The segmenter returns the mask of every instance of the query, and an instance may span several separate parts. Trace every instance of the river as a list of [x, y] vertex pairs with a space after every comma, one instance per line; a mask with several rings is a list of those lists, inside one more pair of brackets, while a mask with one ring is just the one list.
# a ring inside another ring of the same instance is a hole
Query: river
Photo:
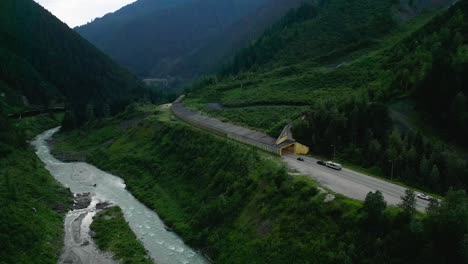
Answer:
[[89, 164], [81, 162], [64, 163], [58, 160], [51, 155], [48, 141], [60, 128], [55, 128], [38, 135], [32, 143], [36, 149], [36, 153], [56, 180], [76, 194], [90, 193], [92, 203], [86, 208], [72, 210], [67, 215], [65, 221], [65, 246], [59, 263], [115, 263], [111, 255], [99, 251], [89, 235], [89, 227], [96, 212], [96, 204], [103, 202], [109, 202], [119, 206], [122, 210], [126, 220], [138, 238], [142, 242], [150, 257], [159, 264], [204, 264], [209, 263], [203, 256], [186, 245], [175, 233], [167, 231], [164, 224], [155, 212], [148, 208], [136, 199], [126, 188], [125, 182], [120, 178], [105, 172]]

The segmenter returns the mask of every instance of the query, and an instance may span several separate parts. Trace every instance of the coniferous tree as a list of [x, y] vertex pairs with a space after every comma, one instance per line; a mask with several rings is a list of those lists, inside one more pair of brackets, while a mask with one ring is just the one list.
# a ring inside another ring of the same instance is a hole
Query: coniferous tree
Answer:
[[368, 225], [369, 230], [376, 232], [381, 228], [385, 210], [387, 206], [387, 204], [380, 190], [375, 192], [369, 192], [366, 197], [363, 205], [364, 219], [365, 224]]
[[402, 201], [399, 205], [399, 206], [403, 211], [406, 216], [411, 217], [415, 214], [416, 210], [416, 197], [414, 191], [410, 189], [406, 189], [405, 192], [405, 194], [402, 198], [401, 196]]

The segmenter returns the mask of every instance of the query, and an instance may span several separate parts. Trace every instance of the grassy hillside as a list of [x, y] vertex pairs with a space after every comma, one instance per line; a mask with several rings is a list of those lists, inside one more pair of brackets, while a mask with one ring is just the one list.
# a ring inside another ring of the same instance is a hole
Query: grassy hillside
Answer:
[[[0, 263], [56, 263], [63, 245], [63, 222], [65, 214], [71, 206], [72, 200], [71, 193], [56, 182], [36, 156], [32, 148], [26, 143], [26, 139], [32, 139], [32, 133], [36, 134], [40, 131], [56, 126], [60, 121], [45, 117], [33, 127], [23, 123], [17, 125], [22, 129], [17, 129], [0, 115]], [[30, 132], [26, 133], [23, 129], [27, 127]]]
[[270, 29], [250, 47], [241, 51], [221, 74], [203, 79], [193, 87], [192, 100], [204, 102], [219, 102], [227, 106], [235, 106], [273, 104], [310, 104], [321, 98], [339, 97], [337, 99], [348, 97], [357, 90], [379, 88], [388, 83], [388, 72], [382, 62], [382, 54], [376, 51], [390, 47], [413, 31], [420, 27], [430, 16], [424, 14], [408, 23], [400, 25], [401, 21], [396, 17], [399, 6], [392, 1], [382, 0], [376, 1], [362, 0], [356, 1], [334, 0], [325, 2], [317, 7], [307, 4], [292, 12]]
[[468, 208], [466, 195], [462, 192], [451, 192], [441, 206], [433, 204], [428, 215], [415, 214], [411, 199], [413, 194], [409, 194], [407, 204], [401, 208], [387, 208], [380, 193], [370, 194], [364, 204], [338, 196], [332, 202], [324, 202], [325, 195], [318, 190], [315, 183], [304, 177], [293, 178], [270, 157], [260, 155], [250, 148], [170, 120], [166, 111], [145, 106], [142, 110], [130, 111], [114, 119], [92, 124], [82, 129], [59, 135], [55, 151], [61, 151], [87, 153], [87, 161], [124, 178], [128, 188], [138, 199], [157, 211], [167, 225], [171, 227], [191, 245], [202, 250], [219, 263], [463, 263], [462, 256], [466, 250], [459, 244], [468, 231], [464, 223]]
[[[361, 1], [332, 0], [315, 7], [306, 5], [288, 15], [250, 47], [240, 52], [229, 66], [218, 75], [203, 78], [189, 91], [186, 104], [212, 115], [278, 135], [284, 120], [296, 120], [294, 130], [297, 139], [311, 147], [312, 153], [332, 157], [334, 145], [340, 159], [372, 170], [380, 175], [431, 191], [443, 193], [451, 187], [468, 189], [468, 169], [466, 145], [467, 87], [465, 58], [468, 6], [468, 1], [461, 1], [449, 8], [425, 13], [423, 2]], [[220, 103], [225, 108], [210, 109], [208, 103]], [[299, 113], [290, 109], [299, 105], [303, 110]], [[274, 111], [262, 111], [266, 106], [273, 107]]]
[[239, 53], [235, 58], [231, 66], [226, 68], [226, 73], [241, 71], [270, 64], [270, 66], [295, 64], [305, 62], [304, 58], [308, 63], [319, 62], [324, 62], [370, 45], [384, 34], [389, 32], [396, 26], [396, 22], [392, 17], [392, 8], [395, 2], [386, 0], [372, 1], [350, 1], [336, 0], [334, 1], [320, 1], [318, 5], [305, 4], [298, 9], [291, 12], [269, 30], [252, 45]]
[[2, 40], [0, 44], [0, 105], [4, 112], [15, 112], [26, 108], [47, 106], [57, 104], [65, 104], [72, 114], [66, 116], [71, 123], [80, 123], [85, 119], [94, 116], [103, 116], [120, 111], [134, 98], [143, 95], [144, 91], [139, 81], [125, 70], [114, 63], [85, 40], [32, 0], [6, 0], [0, 2], [0, 36]]
[[207, 114], [218, 116], [221, 120], [235, 123], [260, 130], [274, 136], [278, 136], [286, 125], [298, 118], [306, 111], [308, 110], [308, 106], [259, 106], [257, 107], [252, 107], [230, 108], [224, 109], [220, 112], [219, 109], [212, 109], [207, 106], [205, 110]]
[[148, 257], [145, 249], [128, 225], [120, 208], [115, 206], [98, 213], [94, 218], [90, 228], [94, 233], [93, 238], [101, 251], [113, 253], [115, 259], [119, 260], [119, 263], [128, 264], [149, 264], [153, 263]]

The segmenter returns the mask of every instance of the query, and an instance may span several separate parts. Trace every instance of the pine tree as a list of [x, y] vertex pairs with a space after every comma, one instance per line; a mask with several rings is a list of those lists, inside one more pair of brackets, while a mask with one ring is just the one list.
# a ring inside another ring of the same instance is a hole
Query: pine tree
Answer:
[[91, 121], [95, 119], [94, 106], [93, 104], [87, 104], [86, 109], [86, 119], [87, 121]]
[[436, 199], [431, 199], [427, 208], [426, 207], [426, 212], [429, 216], [434, 215], [436, 214], [440, 207], [440, 204], [438, 200]]
[[416, 197], [414, 191], [410, 189], [406, 189], [405, 194], [405, 196], [401, 197], [402, 201], [399, 205], [399, 206], [407, 216], [411, 216], [410, 217], [414, 215], [416, 211]]
[[429, 181], [433, 189], [437, 191], [439, 190], [440, 178], [440, 173], [437, 165], [435, 164], [434, 164], [431, 171]]
[[364, 202], [363, 209], [366, 214], [368, 220], [372, 222], [378, 221], [382, 218], [384, 210], [386, 209], [387, 205], [381, 192], [379, 191], [374, 192], [376, 193], [370, 192], [368, 193], [366, 197]]
[[420, 163], [419, 172], [419, 174], [422, 180], [422, 182], [425, 182], [429, 177], [431, 171], [430, 170], [430, 166], [429, 162], [424, 155], [423, 155], [422, 159]]

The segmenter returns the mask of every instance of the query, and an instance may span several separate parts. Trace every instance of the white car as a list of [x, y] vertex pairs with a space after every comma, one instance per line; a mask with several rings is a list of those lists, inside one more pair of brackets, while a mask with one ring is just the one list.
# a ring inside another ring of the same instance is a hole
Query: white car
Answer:
[[418, 192], [417, 197], [424, 200], [429, 201], [434, 198], [430, 196], [425, 194], [419, 193]]
[[338, 170], [342, 170], [342, 165], [337, 163], [335, 163], [331, 161], [327, 161], [326, 163], [325, 161], [325, 166], [326, 166], [333, 169]]

